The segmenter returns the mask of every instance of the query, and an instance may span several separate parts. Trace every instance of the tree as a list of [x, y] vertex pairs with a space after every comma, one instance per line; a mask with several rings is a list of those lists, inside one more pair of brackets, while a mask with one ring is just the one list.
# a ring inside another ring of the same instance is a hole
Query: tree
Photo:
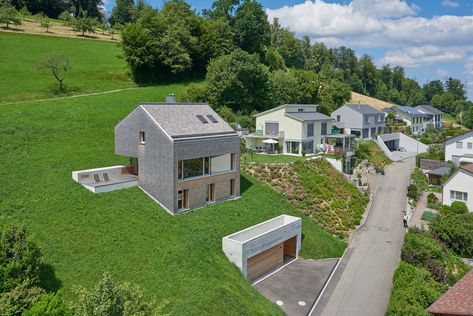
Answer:
[[283, 58], [275, 47], [271, 46], [267, 47], [266, 47], [263, 62], [264, 60], [264, 64], [268, 66], [270, 70], [274, 71], [277, 70], [282, 70], [286, 69], [286, 66]]
[[9, 25], [12, 24], [17, 25], [21, 25], [21, 19], [19, 16], [17, 11], [14, 6], [12, 6], [8, 0], [1, 0], [0, 3], [0, 23], [6, 24], [6, 27], [9, 28]]
[[240, 110], [245, 113], [249, 113], [254, 109], [260, 111], [269, 108], [272, 104], [270, 97], [269, 77], [267, 68], [259, 63], [259, 57], [255, 54], [249, 54], [241, 50], [237, 50], [228, 55], [222, 56], [211, 61], [208, 67], [206, 78], [208, 89], [208, 101], [214, 106], [227, 106], [236, 112]]
[[58, 81], [59, 85], [59, 90], [61, 94], [64, 90], [63, 81], [65, 80], [67, 73], [71, 70], [72, 63], [71, 59], [62, 54], [53, 53], [48, 55], [42, 60], [40, 64], [40, 68], [44, 73], [53, 75], [54, 78]]
[[466, 93], [465, 88], [463, 84], [459, 79], [455, 79], [451, 77], [447, 79], [445, 83], [445, 87], [446, 91], [450, 93], [454, 96], [455, 100], [466, 100]]
[[31, 16], [31, 13], [26, 6], [27, 5], [25, 5], [21, 7], [19, 11], [19, 15], [20, 15], [23, 21], [25, 20], [27, 16]]
[[262, 56], [264, 52], [264, 47], [269, 44], [270, 38], [270, 27], [267, 16], [262, 7], [259, 3], [253, 0], [244, 0], [237, 10], [233, 25], [235, 37], [235, 41], [240, 48], [250, 53], [256, 53]]
[[95, 33], [95, 28], [97, 24], [97, 20], [94, 18], [90, 17], [85, 13], [80, 17], [74, 20], [73, 25], [73, 30], [76, 32], [81, 32], [81, 36], [85, 36], [85, 32], [90, 33]]
[[46, 29], [46, 32], [49, 32], [50, 22], [49, 18], [46, 16], [42, 18], [40, 23], [42, 27]]
[[33, 241], [28, 231], [23, 226], [17, 225], [11, 225], [6, 227], [2, 232], [0, 238], [0, 293], [11, 291], [18, 286], [34, 286], [38, 284], [39, 280], [39, 272], [41, 257], [41, 253], [39, 248]]
[[323, 66], [330, 63], [331, 55], [330, 50], [326, 47], [324, 43], [320, 42], [316, 43], [312, 46], [312, 48], [311, 57], [306, 65], [306, 69], [314, 71], [318, 73], [322, 70]]
[[117, 0], [115, 6], [112, 10], [112, 12], [109, 21], [112, 25], [118, 24], [122, 24], [131, 23], [133, 20], [134, 8], [134, 0]]
[[116, 285], [109, 274], [105, 273], [102, 280], [97, 284], [95, 288], [90, 291], [80, 288], [75, 292], [78, 296], [78, 302], [75, 307], [76, 311], [79, 315], [90, 316], [102, 316], [115, 315], [119, 316], [144, 315], [153, 315], [157, 312], [155, 307], [155, 303], [145, 301], [142, 290], [140, 288], [129, 283], [124, 283], [120, 285]]
[[203, 15], [211, 19], [223, 19], [226, 23], [231, 24], [232, 20], [233, 20], [236, 9], [240, 2], [240, 0], [215, 0], [212, 5], [211, 10], [205, 9], [203, 11]]
[[358, 60], [360, 78], [363, 84], [363, 89], [364, 93], [373, 96], [376, 94], [376, 85], [378, 74], [377, 70], [372, 58], [365, 54]]
[[436, 95], [444, 93], [444, 87], [442, 81], [438, 80], [434, 80], [425, 83], [422, 88], [426, 102], [431, 102], [432, 98]]
[[56, 293], [47, 293], [43, 294], [37, 298], [30, 308], [22, 313], [23, 316], [67, 316], [72, 315], [72, 311], [69, 306], [65, 303], [61, 292]]
[[63, 11], [58, 17], [58, 19], [62, 20], [64, 25], [70, 25], [73, 20], [73, 18], [70, 12], [68, 11]]
[[321, 83], [318, 77], [314, 72], [294, 69], [289, 69], [288, 71], [280, 70], [273, 73], [270, 78], [271, 88], [274, 100], [276, 105], [287, 104], [291, 103], [296, 104], [316, 104], [319, 100], [319, 92]]
[[202, 33], [198, 41], [199, 45], [199, 50], [202, 56], [202, 60], [208, 61], [213, 58], [228, 54], [237, 48], [233, 40], [234, 36], [233, 32], [230, 26], [221, 18], [219, 19], [205, 20], [202, 24]]
[[343, 46], [337, 48], [333, 48], [329, 50], [330, 53], [331, 63], [334, 68], [340, 69], [343, 73], [343, 77], [346, 82], [353, 73], [357, 73], [358, 69], [358, 61], [356, 56], [354, 50]]
[[[76, 10], [75, 15], [74, 15], [76, 18], [80, 16], [85, 12], [86, 12], [88, 17], [93, 18], [100, 20], [100, 21], [104, 19], [103, 12], [102, 7], [103, 9], [103, 1], [101, 0], [69, 0], [72, 5]], [[58, 12], [62, 12], [62, 9], [61, 11]]]

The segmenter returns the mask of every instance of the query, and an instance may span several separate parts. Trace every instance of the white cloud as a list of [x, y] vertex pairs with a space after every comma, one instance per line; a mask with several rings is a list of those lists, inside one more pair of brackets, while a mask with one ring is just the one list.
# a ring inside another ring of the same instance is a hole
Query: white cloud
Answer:
[[442, 2], [442, 6], [446, 7], [455, 8], [459, 7], [460, 5], [457, 1], [449, 0], [443, 0]]
[[442, 79], [448, 76], [448, 71], [447, 71], [443, 69], [439, 68], [440, 69], [437, 69], [435, 73], [437, 77], [441, 78]]
[[369, 48], [375, 47], [388, 49], [385, 55], [379, 62], [402, 65], [406, 67], [418, 67], [429, 63], [458, 61], [465, 57], [469, 51], [473, 50], [473, 43], [470, 38], [473, 33], [473, 16], [452, 16], [446, 15], [429, 18], [415, 16], [420, 9], [416, 6], [401, 0], [352, 0], [346, 4], [330, 3], [323, 0], [316, 0], [272, 10], [266, 9], [270, 22], [275, 17], [279, 18], [281, 25], [288, 28], [299, 36], [307, 34], [315, 41], [324, 41], [329, 45], [345, 45]]

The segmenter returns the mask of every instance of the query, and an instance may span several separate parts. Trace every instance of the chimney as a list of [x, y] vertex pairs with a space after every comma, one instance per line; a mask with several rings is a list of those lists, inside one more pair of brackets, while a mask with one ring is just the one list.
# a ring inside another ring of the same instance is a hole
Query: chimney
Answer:
[[167, 95], [165, 100], [167, 104], [168, 103], [176, 103], [176, 97], [174, 93], [171, 93]]

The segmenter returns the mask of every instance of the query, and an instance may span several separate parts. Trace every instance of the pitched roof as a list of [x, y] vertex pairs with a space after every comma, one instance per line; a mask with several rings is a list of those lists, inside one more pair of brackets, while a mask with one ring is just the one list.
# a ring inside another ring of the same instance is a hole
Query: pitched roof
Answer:
[[257, 117], [274, 111], [277, 110], [288, 107], [289, 106], [293, 107], [296, 106], [309, 106], [314, 107], [314, 109], [315, 111], [318, 106], [317, 104], [284, 104], [279, 106], [278, 106], [262, 112], [256, 114], [253, 116]]
[[[217, 135], [236, 135], [236, 133], [211, 107], [206, 104], [192, 103], [142, 103], [141, 106], [158, 125], [173, 139], [188, 137], [193, 137]], [[204, 121], [208, 123], [203, 123], [198, 116], [202, 116]], [[212, 117], [217, 123], [212, 122]]]
[[362, 114], [384, 114], [383, 112], [367, 104], [345, 104], [343, 105]]
[[468, 163], [470, 164], [464, 164], [460, 165], [460, 169], [464, 170], [472, 174], [473, 176], [473, 163]]
[[442, 176], [449, 173], [450, 172], [450, 168], [448, 167], [442, 167], [426, 172], [427, 174], [434, 175]]
[[472, 137], [473, 135], [473, 130], [468, 130], [470, 131], [466, 131], [466, 132], [456, 136], [446, 139], [445, 143], [446, 142], [449, 142], [456, 139], [467, 135], [471, 133]]
[[424, 115], [427, 113], [424, 113], [412, 107], [406, 106], [395, 106], [395, 108], [396, 108], [403, 112], [407, 113], [411, 115]]
[[427, 112], [429, 113], [427, 114], [432, 114], [436, 115], [441, 114], [439, 115], [444, 115], [445, 113], [438, 109], [432, 106], [428, 105], [420, 105], [414, 108], [422, 111]]
[[467, 274], [455, 284], [443, 295], [426, 310], [430, 313], [437, 314], [462, 315], [473, 315], [473, 270], [472, 270]]
[[333, 120], [332, 118], [318, 112], [295, 112], [291, 113], [285, 113], [286, 116], [291, 117], [297, 120], [302, 121], [329, 121]]

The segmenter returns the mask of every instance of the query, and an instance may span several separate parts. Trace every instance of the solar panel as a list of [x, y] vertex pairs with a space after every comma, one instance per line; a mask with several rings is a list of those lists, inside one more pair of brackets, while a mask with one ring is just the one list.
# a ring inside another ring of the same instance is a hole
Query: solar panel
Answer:
[[218, 121], [211, 115], [207, 115], [207, 118], [213, 123], [218, 123]]
[[196, 116], [202, 123], [206, 124], [209, 122], [201, 115], [196, 115]]

